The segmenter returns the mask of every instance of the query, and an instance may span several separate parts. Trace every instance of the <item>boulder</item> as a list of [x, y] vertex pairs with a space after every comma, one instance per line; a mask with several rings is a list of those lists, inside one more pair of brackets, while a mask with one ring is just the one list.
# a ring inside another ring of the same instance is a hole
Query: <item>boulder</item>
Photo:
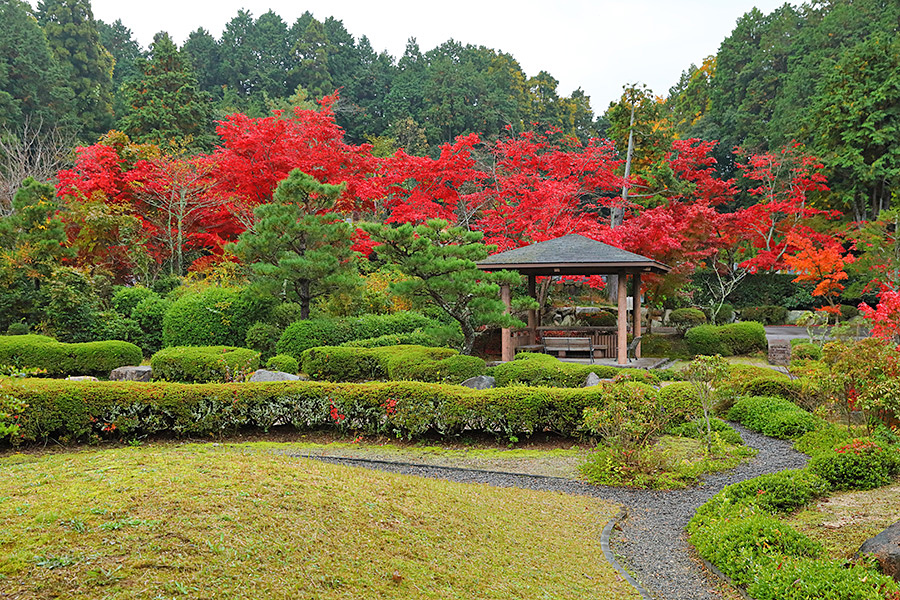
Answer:
[[591, 371], [586, 378], [585, 382], [583, 387], [592, 387], [597, 385], [602, 381], [597, 374]]
[[474, 377], [470, 378], [462, 382], [460, 385], [470, 388], [478, 390], [490, 389], [495, 387], [495, 377], [484, 375]]
[[278, 371], [272, 371], [263, 369], [259, 369], [251, 375], [248, 381], [251, 382], [263, 382], [286, 381], [297, 381], [302, 379], [299, 376], [284, 372]]
[[109, 376], [110, 381], [128, 381], [149, 382], [152, 378], [152, 368], [149, 366], [124, 366], [112, 370]]
[[91, 376], [67, 376], [65, 380], [74, 381], [85, 381], [94, 382], [99, 381], [98, 378]]
[[857, 555], [868, 554], [874, 555], [884, 573], [900, 582], [900, 520], [879, 534], [865, 541], [860, 548]]

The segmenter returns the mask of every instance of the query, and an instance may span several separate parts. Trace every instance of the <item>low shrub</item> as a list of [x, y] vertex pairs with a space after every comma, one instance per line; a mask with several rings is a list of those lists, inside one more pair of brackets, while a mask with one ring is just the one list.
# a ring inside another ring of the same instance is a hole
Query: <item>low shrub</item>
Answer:
[[684, 339], [689, 353], [692, 356], [702, 355], [707, 356], [719, 355], [726, 356], [732, 355], [719, 336], [718, 327], [713, 325], [700, 325], [687, 330], [684, 335]]
[[835, 560], [786, 560], [774, 569], [767, 569], [761, 573], [759, 579], [748, 586], [748, 593], [757, 600], [807, 600], [813, 598], [817, 600], [859, 600], [895, 598], [897, 586], [893, 579], [873, 569], [858, 565], [845, 565]]
[[336, 346], [355, 340], [367, 340], [388, 335], [408, 334], [437, 326], [441, 324], [421, 314], [409, 312], [398, 312], [385, 315], [367, 315], [353, 318], [304, 320], [295, 322], [288, 326], [277, 343], [277, 353], [292, 355], [299, 360], [303, 352], [311, 348], [323, 346]]
[[735, 312], [734, 308], [731, 304], [725, 303], [722, 304], [717, 313], [715, 319], [712, 318], [712, 310], [708, 308], [704, 310], [704, 314], [706, 315], [708, 322], [715, 324], [724, 324], [731, 323], [734, 319]]
[[741, 322], [718, 326], [704, 325], [692, 328], [685, 333], [685, 340], [689, 352], [693, 355], [711, 355], [720, 354], [724, 356], [744, 355], [767, 349], [767, 344], [764, 327], [758, 323]]
[[243, 381], [246, 375], [258, 369], [260, 356], [258, 352], [249, 349], [224, 346], [182, 346], [162, 349], [151, 357], [151, 365], [154, 379], [173, 382], [196, 383]]
[[659, 385], [660, 381], [659, 377], [655, 374], [649, 371], [641, 369], [619, 369], [619, 372], [613, 378], [613, 383], [623, 383], [628, 382], [641, 383], [653, 386]]
[[790, 379], [773, 371], [769, 374], [751, 379], [743, 384], [741, 390], [744, 395], [751, 396], [777, 396], [794, 402], [798, 399], [801, 392], [802, 385], [800, 381]]
[[139, 302], [132, 311], [131, 317], [138, 325], [140, 332], [133, 341], [141, 348], [145, 356], [150, 356], [162, 348], [164, 315], [173, 303], [169, 300], [156, 297], [149, 297]]
[[401, 345], [407, 345], [434, 346], [438, 345], [436, 339], [430, 334], [423, 331], [413, 331], [415, 332], [396, 334], [389, 334], [376, 337], [350, 341], [338, 344], [343, 347], [359, 347], [368, 348]]
[[768, 513], [789, 512], [796, 510], [825, 495], [831, 491], [831, 486], [827, 480], [805, 469], [793, 469], [760, 476], [727, 486], [712, 501], [710, 507], [715, 510], [715, 503], [746, 504], [751, 505]]
[[695, 386], [688, 382], [677, 382], [661, 387], [658, 392], [657, 400], [660, 410], [670, 415], [670, 422], [675, 424], [689, 421], [701, 414], [702, 410], [700, 398]]
[[788, 310], [784, 306], [770, 305], [762, 305], [764, 306], [746, 307], [741, 310], [740, 317], [741, 321], [754, 321], [766, 325], [782, 325], [786, 322]]
[[7, 335], [25, 335], [29, 334], [29, 327], [27, 323], [21, 322], [13, 322], [8, 326], [7, 331]]
[[367, 348], [326, 347], [311, 348], [303, 353], [301, 363], [302, 371], [314, 379], [333, 381], [367, 381], [387, 378], [396, 381], [418, 381], [460, 383], [466, 379], [485, 373], [485, 362], [480, 358], [461, 355], [455, 350], [444, 348], [431, 348], [420, 346], [398, 346]]
[[299, 365], [298, 361], [289, 355], [279, 354], [268, 359], [266, 363], [266, 368], [270, 370], [279, 371], [293, 374], [297, 374], [299, 371]]
[[582, 387], [588, 375], [592, 372], [602, 379], [613, 378], [622, 371], [615, 367], [599, 365], [585, 365], [574, 363], [566, 363], [550, 355], [531, 353], [518, 353], [514, 361], [509, 361], [497, 366], [494, 371], [497, 387], [503, 387], [517, 385], [558, 387]]
[[148, 288], [140, 286], [129, 287], [124, 286], [116, 288], [112, 298], [112, 306], [115, 311], [124, 317], [130, 317], [134, 308], [141, 302], [149, 298], [159, 298], [159, 294]]
[[244, 345], [248, 329], [263, 316], [267, 315], [276, 299], [272, 297], [260, 297], [253, 289], [223, 288], [211, 288], [200, 292], [186, 294], [170, 305], [163, 318], [163, 343], [164, 347], [177, 346], [201, 346], [212, 345], [239, 346]]
[[454, 436], [463, 431], [485, 432], [508, 438], [548, 431], [571, 436], [580, 426], [582, 412], [588, 406], [602, 406], [610, 385], [584, 389], [513, 388], [478, 391], [459, 386], [416, 382], [377, 382], [361, 384], [301, 381], [291, 382], [203, 384], [114, 382], [72, 382], [60, 380], [25, 379], [0, 381], [0, 393], [8, 393], [27, 404], [19, 419], [20, 431], [16, 443], [55, 439], [65, 443], [95, 439], [131, 439], [141, 436], [164, 434], [179, 437], [221, 435], [247, 426], [267, 430], [277, 424], [287, 424], [297, 430], [324, 429], [412, 438], [431, 432]]
[[617, 313], [606, 310], [602, 310], [595, 312], [587, 313], [579, 317], [587, 326], [608, 327], [617, 325]]
[[261, 322], [257, 322], [248, 329], [245, 339], [245, 346], [260, 353], [262, 360], [266, 360], [276, 354], [276, 346], [282, 332], [277, 326], [269, 323]]
[[641, 347], [641, 356], [648, 357], [690, 358], [682, 336], [659, 334], [646, 334], [642, 336]]
[[830, 482], [835, 489], [871, 489], [887, 485], [900, 471], [900, 454], [896, 448], [883, 445], [871, 439], [853, 439], [850, 443], [812, 457], [808, 469]]
[[840, 315], [840, 321], [847, 321], [851, 320], [856, 317], [859, 316], [860, 312], [856, 306], [850, 305], [839, 305]]
[[791, 348], [791, 360], [821, 360], [822, 356], [822, 347], [808, 342], [794, 343], [792, 339]]
[[675, 328], [679, 333], [684, 334], [688, 329], [705, 324], [707, 321], [706, 315], [700, 309], [694, 308], [680, 308], [672, 311], [668, 318], [669, 324]]
[[737, 421], [749, 428], [768, 436], [783, 439], [792, 439], [797, 438], [817, 428], [823, 421], [802, 409], [792, 402], [780, 397], [749, 396], [738, 400], [728, 412], [727, 416], [728, 420]]
[[122, 341], [107, 341], [66, 344], [49, 337], [30, 334], [14, 336], [0, 336], [0, 364], [6, 364], [24, 368], [36, 368], [43, 369], [51, 376], [87, 375], [98, 376], [108, 376], [111, 370], [122, 366], [139, 365], [142, 359], [141, 350], [136, 345]]
[[[706, 438], [707, 431], [705, 420], [701, 419], [697, 419], [668, 428], [670, 429], [666, 432], [671, 435], [702, 440]], [[720, 419], [712, 418], [710, 421], [710, 428], [713, 433], [718, 434], [719, 438], [726, 443], [734, 445], [738, 445], [743, 444], [743, 440], [738, 432], [732, 427]]]

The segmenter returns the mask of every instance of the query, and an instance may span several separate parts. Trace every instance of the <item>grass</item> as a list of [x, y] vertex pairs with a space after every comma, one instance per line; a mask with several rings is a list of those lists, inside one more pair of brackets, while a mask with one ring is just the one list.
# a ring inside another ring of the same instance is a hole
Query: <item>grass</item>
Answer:
[[599, 532], [618, 507], [594, 499], [542, 492], [459, 484], [348, 468], [293, 458], [240, 445], [186, 444], [0, 456], [0, 588], [14, 598], [324, 598], [637, 598], [636, 592], [602, 559]]
[[900, 482], [889, 486], [873, 490], [837, 493], [819, 501], [815, 505], [784, 519], [789, 524], [797, 530], [822, 543], [831, 558], [842, 560], [850, 559], [864, 541], [876, 535], [897, 521], [897, 507], [900, 503]]

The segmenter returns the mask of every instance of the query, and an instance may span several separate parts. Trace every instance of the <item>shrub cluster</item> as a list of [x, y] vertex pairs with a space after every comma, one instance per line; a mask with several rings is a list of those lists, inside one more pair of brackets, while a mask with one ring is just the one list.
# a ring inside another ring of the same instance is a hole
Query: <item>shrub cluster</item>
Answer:
[[249, 349], [224, 346], [182, 346], [166, 348], [159, 351], [150, 359], [154, 379], [173, 382], [196, 383], [243, 381], [247, 375], [259, 368], [260, 353]]
[[786, 322], [788, 310], [785, 307], [776, 305], [764, 305], [762, 306], [753, 306], [742, 309], [740, 316], [742, 321], [751, 321], [761, 323], [764, 325], [781, 325]]
[[694, 308], [680, 308], [672, 311], [668, 317], [668, 321], [671, 326], [675, 327], [678, 332], [683, 334], [690, 328], [705, 324], [707, 321], [707, 317], [700, 309]]
[[819, 454], [813, 457], [808, 466], [809, 470], [825, 479], [836, 489], [872, 489], [886, 485], [900, 472], [900, 454], [895, 447], [887, 447], [871, 439], [854, 439], [849, 443], [838, 447], [831, 451]]
[[18, 442], [57, 440], [70, 443], [94, 438], [130, 439], [145, 435], [201, 436], [218, 435], [248, 426], [267, 430], [276, 425], [289, 425], [298, 430], [334, 428], [343, 431], [414, 438], [428, 432], [455, 436], [464, 430], [487, 432], [507, 438], [545, 430], [571, 436], [579, 429], [584, 408], [603, 405], [618, 386], [610, 384], [581, 389], [511, 388], [479, 391], [459, 386], [414, 382], [380, 382], [360, 384], [298, 381], [292, 382], [204, 384], [109, 382], [69, 382], [61, 380], [28, 379], [3, 381], [1, 390], [28, 404], [21, 416]]
[[822, 356], [822, 347], [812, 343], [806, 342], [801, 339], [800, 341], [794, 340], [791, 341], [791, 360], [821, 360]]
[[85, 375], [108, 376], [111, 370], [122, 366], [139, 365], [142, 359], [141, 349], [133, 344], [121, 341], [88, 342], [68, 344], [59, 342], [47, 336], [30, 335], [0, 336], [0, 364], [14, 365], [19, 367], [44, 369], [51, 376]]
[[742, 355], [764, 350], [768, 347], [763, 324], [751, 322], [742, 322], [718, 326], [708, 325], [702, 325], [688, 330], [685, 334], [685, 339], [689, 352], [693, 355], [711, 355], [720, 354], [724, 356]]
[[621, 369], [615, 367], [599, 365], [586, 365], [564, 362], [550, 355], [524, 352], [516, 355], [515, 360], [503, 363], [494, 368], [493, 373], [498, 387], [521, 385], [532, 386], [567, 387], [579, 387], [583, 386], [588, 375], [592, 372], [602, 379], [610, 379], [621, 373]]
[[815, 429], [822, 423], [821, 419], [802, 409], [792, 402], [781, 397], [767, 396], [749, 396], [738, 400], [727, 414], [727, 419], [739, 422], [749, 428], [768, 436], [783, 439], [790, 439], [797, 438]]
[[437, 383], [458, 383], [485, 372], [485, 361], [477, 357], [460, 355], [456, 350], [411, 345], [368, 348], [323, 346], [309, 349], [302, 353], [301, 370], [314, 379], [333, 381], [366, 381], [384, 379], [396, 381], [423, 381]]
[[[667, 432], [670, 435], [702, 440], [706, 438], [707, 431], [704, 419], [695, 419], [695, 420], [683, 423], [670, 428]], [[734, 445], [739, 445], [743, 444], [743, 440], [738, 432], [729, 425], [720, 419], [712, 418], [710, 421], [710, 428], [712, 432], [718, 434], [722, 441]]]
[[[439, 327], [440, 323], [421, 314], [410, 312], [399, 312], [385, 315], [364, 315], [360, 317], [336, 319], [321, 319], [296, 321], [287, 327], [277, 343], [277, 353], [288, 354], [300, 360], [302, 353], [311, 348], [323, 346], [336, 346], [356, 340], [367, 340], [363, 345], [372, 347], [384, 345], [373, 340], [383, 336], [419, 333], [431, 327]], [[423, 337], [405, 339], [414, 339], [425, 341]]]
[[657, 400], [660, 410], [670, 415], [670, 422], [674, 424], [683, 423], [693, 419], [702, 412], [701, 401], [697, 389], [691, 382], [677, 382], [661, 387], [658, 392]]
[[283, 354], [279, 354], [269, 358], [266, 362], [266, 368], [269, 370], [279, 371], [294, 374], [299, 373], [299, 362], [291, 356]]
[[199, 293], [187, 294], [178, 299], [166, 310], [163, 320], [162, 338], [163, 346], [203, 346], [210, 345], [241, 346], [245, 343], [248, 330], [263, 315], [268, 314], [276, 300], [272, 297], [260, 296], [250, 289], [224, 288], [209, 288]]

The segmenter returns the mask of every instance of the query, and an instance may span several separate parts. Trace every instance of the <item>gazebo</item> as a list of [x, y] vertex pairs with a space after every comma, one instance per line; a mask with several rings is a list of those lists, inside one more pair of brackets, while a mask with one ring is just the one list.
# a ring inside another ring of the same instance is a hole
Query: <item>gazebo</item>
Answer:
[[[616, 356], [618, 364], [627, 364], [627, 318], [626, 277], [631, 274], [633, 281], [633, 289], [639, 290], [643, 273], [665, 274], [670, 270], [668, 266], [654, 260], [576, 234], [572, 234], [495, 254], [477, 264], [478, 268], [485, 271], [514, 270], [528, 277], [528, 294], [536, 299], [536, 276], [565, 276], [618, 275], [617, 301]], [[508, 361], [514, 359], [515, 347], [512, 330], [504, 328], [502, 332], [502, 361]], [[535, 343], [539, 326], [537, 312], [529, 309], [527, 330], [530, 345]], [[641, 330], [641, 305], [639, 293], [635, 293], [633, 307], [633, 330], [638, 337]], [[510, 287], [504, 284], [501, 288], [501, 298], [510, 311]], [[635, 348], [635, 356], [640, 358], [640, 347]]]

